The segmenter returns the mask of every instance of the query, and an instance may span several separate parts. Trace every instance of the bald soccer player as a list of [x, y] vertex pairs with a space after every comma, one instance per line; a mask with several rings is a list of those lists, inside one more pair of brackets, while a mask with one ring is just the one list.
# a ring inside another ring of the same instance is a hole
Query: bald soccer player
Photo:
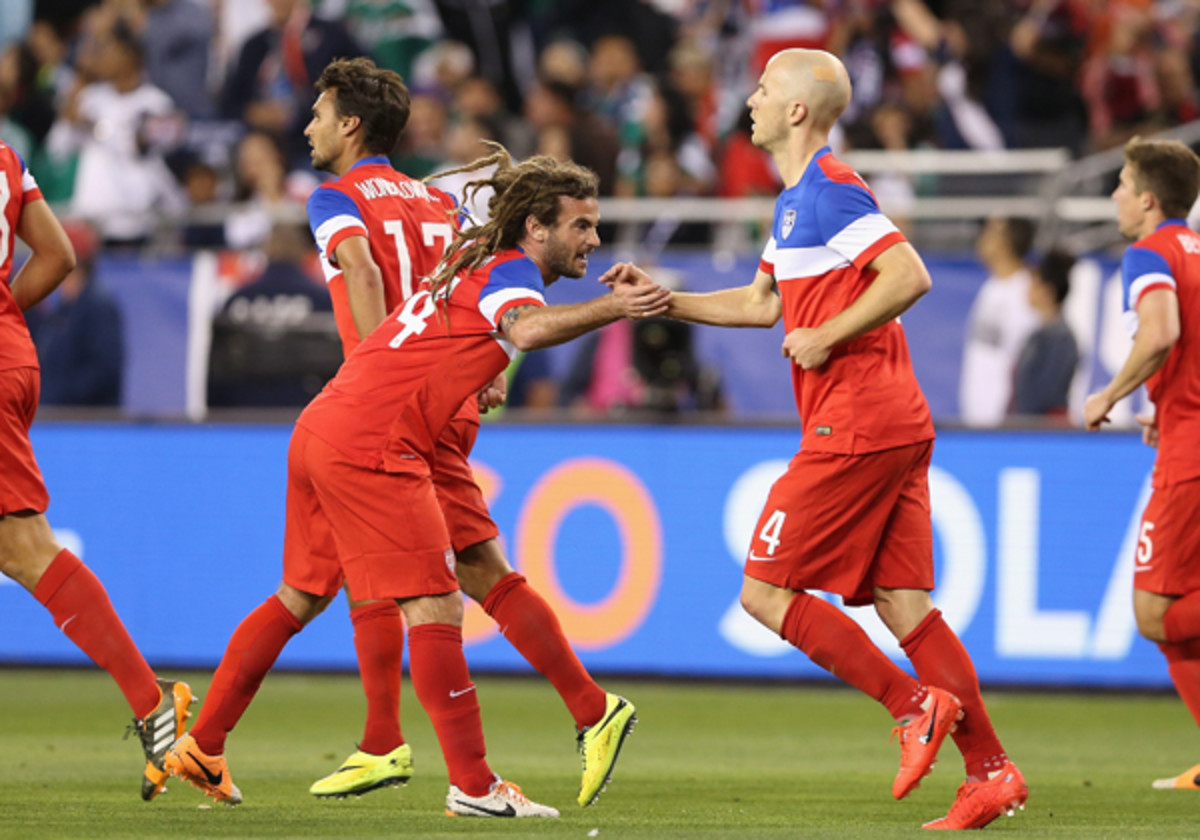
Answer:
[[[928, 472], [935, 434], [926, 400], [915, 378], [899, 316], [929, 290], [931, 281], [921, 258], [885, 214], [860, 176], [830, 153], [828, 134], [850, 101], [851, 86], [841, 61], [826, 52], [796, 49], [779, 52], [770, 60], [750, 100], [754, 143], [772, 154], [786, 186], [777, 202], [771, 234], [753, 282], [743, 287], [704, 294], [673, 294], [668, 314], [690, 322], [727, 326], [773, 326], [782, 315], [787, 330], [781, 353], [789, 360], [802, 430], [801, 448], [771, 491], [748, 550], [741, 601], [748, 613], [832, 673], [880, 702], [896, 720], [902, 759], [892, 790], [897, 799], [907, 796], [930, 771], [944, 738], [951, 733], [964, 758], [967, 777], [947, 815], [924, 826], [933, 829], [980, 828], [1025, 803], [1028, 789], [1019, 770], [1010, 762], [988, 719], [971, 658], [929, 598], [934, 582]], [[919, 677], [915, 680], [894, 664], [845, 613], [809, 590], [839, 594], [849, 606], [871, 604], [904, 649]], [[635, 268], [619, 265], [605, 279], [613, 283]]]

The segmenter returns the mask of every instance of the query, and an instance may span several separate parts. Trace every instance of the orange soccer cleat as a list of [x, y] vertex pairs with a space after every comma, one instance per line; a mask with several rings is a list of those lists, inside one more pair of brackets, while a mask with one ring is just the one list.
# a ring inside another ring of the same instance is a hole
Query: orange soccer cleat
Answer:
[[1012, 762], [1006, 762], [1002, 769], [985, 781], [965, 782], [958, 789], [955, 800], [945, 817], [924, 824], [923, 828], [937, 830], [981, 829], [1003, 814], [1012, 816], [1016, 809], [1024, 809], [1028, 796], [1028, 788], [1022, 774]]
[[194, 738], [189, 734], [185, 734], [171, 748], [166, 755], [165, 764], [171, 775], [177, 776], [187, 781], [215, 800], [231, 805], [236, 805], [242, 802], [242, 794], [233, 782], [224, 756], [208, 756], [200, 750]]
[[922, 779], [930, 773], [936, 761], [937, 754], [944, 740], [963, 716], [963, 707], [958, 698], [944, 689], [929, 687], [926, 705], [923, 713], [906, 724], [895, 727], [892, 731], [893, 737], [898, 735], [901, 749], [900, 768], [893, 783], [892, 794], [897, 799], [902, 799], [918, 787]]
[[165, 756], [169, 748], [185, 731], [186, 720], [190, 717], [189, 707], [196, 700], [186, 682], [158, 679], [161, 699], [157, 708], [144, 719], [134, 719], [126, 733], [135, 732], [141, 742], [146, 760], [141, 787], [141, 797], [148, 802], [164, 790], [164, 783], [168, 775], [164, 765]]
[[1152, 787], [1156, 789], [1200, 789], [1200, 763], [1176, 776], [1152, 781]]

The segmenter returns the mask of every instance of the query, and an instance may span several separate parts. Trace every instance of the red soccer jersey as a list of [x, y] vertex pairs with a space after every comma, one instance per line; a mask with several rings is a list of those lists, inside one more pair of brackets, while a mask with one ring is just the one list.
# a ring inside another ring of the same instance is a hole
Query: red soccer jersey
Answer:
[[423, 278], [432, 274], [454, 235], [455, 201], [450, 195], [396, 171], [384, 156], [373, 156], [358, 162], [343, 176], [316, 189], [307, 204], [310, 225], [319, 250], [321, 263], [329, 288], [340, 337], [347, 358], [360, 341], [349, 306], [344, 278], [335, 258], [336, 247], [349, 236], [359, 235], [367, 237], [374, 262], [382, 272], [386, 308], [389, 312], [413, 295]]
[[14, 298], [10, 288], [16, 230], [23, 210], [27, 203], [42, 198], [39, 188], [18, 154], [10, 147], [0, 141], [0, 370], [22, 367], [38, 367], [38, 358], [23, 315]]
[[1184, 219], [1171, 219], [1160, 225], [1157, 230], [1128, 248], [1122, 262], [1122, 277], [1131, 332], [1136, 332], [1136, 309], [1142, 295], [1154, 289], [1171, 289], [1177, 294], [1181, 329], [1180, 335], [1163, 366], [1145, 382], [1155, 406], [1160, 435], [1153, 484], [1160, 487], [1200, 477], [1200, 236], [1189, 230]]
[[373, 470], [428, 472], [432, 466], [435, 441], [461, 405], [503, 371], [517, 351], [498, 331], [499, 321], [512, 306], [525, 304], [544, 305], [544, 286], [539, 268], [518, 249], [500, 253], [480, 268], [455, 280], [448, 301], [435, 302], [427, 289], [420, 290], [394, 311], [347, 359], [336, 376], [304, 411], [297, 422], [354, 461]]
[[[774, 277], [780, 290], [785, 328], [816, 327], [854, 303], [875, 278], [866, 266], [879, 254], [905, 238], [880, 211], [872, 193], [852, 169], [832, 156], [827, 148], [818, 152], [796, 185], [782, 192], [777, 202], [772, 232], [759, 268]], [[825, 365], [809, 372], [792, 363], [793, 388], [802, 425], [802, 450], [851, 455], [868, 453], [933, 439], [934, 431], [928, 405], [914, 375], [903, 329], [898, 318], [834, 349]]]

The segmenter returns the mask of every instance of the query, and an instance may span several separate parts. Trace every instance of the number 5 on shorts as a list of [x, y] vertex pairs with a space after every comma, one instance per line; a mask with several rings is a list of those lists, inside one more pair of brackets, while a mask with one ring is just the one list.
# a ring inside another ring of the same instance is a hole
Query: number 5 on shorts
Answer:
[[781, 510], [774, 510], [768, 518], [758, 536], [767, 545], [767, 556], [774, 556], [780, 542], [780, 534], [787, 515]]

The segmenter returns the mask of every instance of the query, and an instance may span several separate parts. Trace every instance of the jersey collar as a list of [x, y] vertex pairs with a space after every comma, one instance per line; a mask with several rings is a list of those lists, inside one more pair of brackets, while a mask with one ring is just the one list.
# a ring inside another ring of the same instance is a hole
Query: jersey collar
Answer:
[[1182, 226], [1187, 227], [1187, 223], [1186, 219], [1176, 217], [1174, 218], [1169, 218], [1163, 221], [1156, 226], [1156, 231], [1168, 226]]
[[366, 157], [356, 162], [351, 168], [352, 170], [361, 166], [372, 165], [390, 165], [390, 161], [386, 156], [380, 155], [375, 155], [373, 156]]

